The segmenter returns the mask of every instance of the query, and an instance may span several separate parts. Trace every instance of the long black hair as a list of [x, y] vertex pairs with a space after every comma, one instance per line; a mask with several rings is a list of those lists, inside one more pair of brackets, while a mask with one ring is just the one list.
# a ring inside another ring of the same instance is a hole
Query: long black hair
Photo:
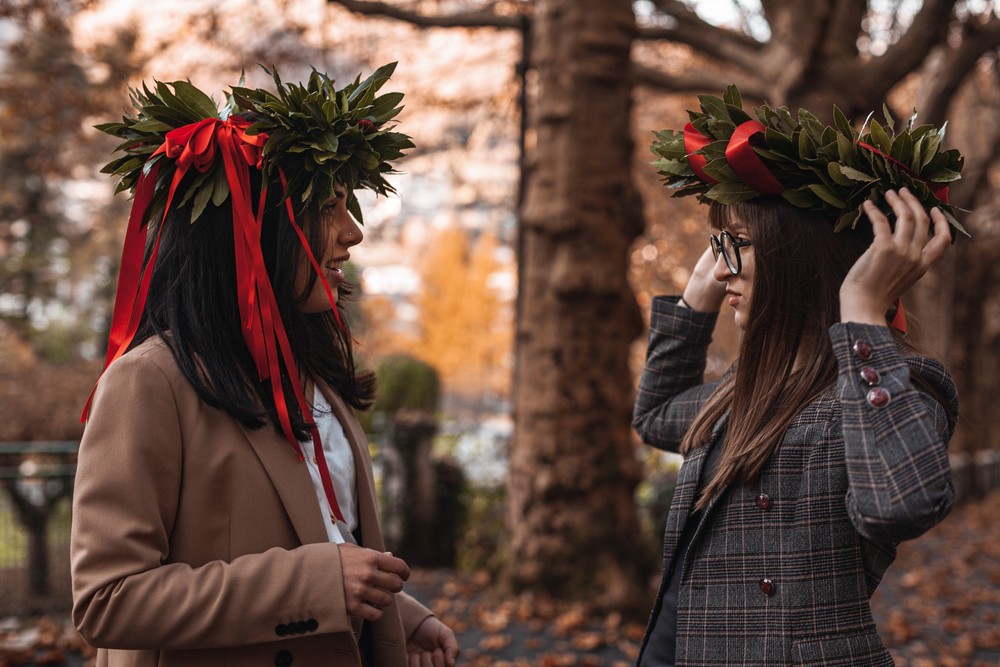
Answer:
[[[210, 203], [196, 221], [191, 223], [192, 203], [172, 209], [162, 224], [161, 242], [145, 309], [132, 347], [153, 336], [160, 336], [170, 349], [180, 369], [203, 401], [232, 415], [237, 420], [253, 428], [279, 424], [270, 381], [261, 381], [241, 332], [231, 205], [228, 201], [217, 208]], [[317, 281], [313, 272], [304, 292], [296, 291], [296, 275], [306, 256], [298, 236], [289, 221], [279, 187], [269, 189], [262, 222], [261, 249], [299, 374], [325, 382], [351, 406], [361, 410], [372, 404], [375, 388], [374, 374], [357, 370], [352, 352], [352, 338], [342, 309], [343, 329], [332, 311], [308, 314], [298, 309]], [[306, 209], [296, 215], [315, 257], [321, 260], [326, 247], [319, 211]], [[306, 422], [293, 400], [288, 400], [293, 431], [301, 441], [309, 437]], [[261, 185], [260, 173], [251, 169], [252, 201], [257, 201]], [[301, 382], [281, 369], [286, 398], [294, 395], [291, 382]], [[342, 285], [338, 298], [341, 304], [351, 291]], [[156, 226], [151, 222], [150, 239], [155, 238]]]

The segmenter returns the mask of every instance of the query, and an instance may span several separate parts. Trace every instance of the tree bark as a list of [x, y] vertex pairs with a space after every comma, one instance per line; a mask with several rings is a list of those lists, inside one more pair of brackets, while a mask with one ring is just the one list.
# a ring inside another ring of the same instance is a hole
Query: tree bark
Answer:
[[517, 326], [516, 430], [510, 454], [508, 522], [511, 537], [507, 573], [509, 582], [515, 587], [588, 600], [604, 607], [648, 610], [644, 583], [645, 571], [635, 543], [642, 540], [633, 493], [640, 475], [629, 428], [633, 394], [627, 357], [629, 344], [641, 331], [641, 318], [626, 279], [630, 245], [643, 228], [640, 200], [632, 182], [630, 47], [636, 29], [630, 0], [543, 0], [537, 4], [534, 26], [534, 63], [539, 81], [533, 126], [537, 132], [521, 217], [523, 240], [521, 303]]

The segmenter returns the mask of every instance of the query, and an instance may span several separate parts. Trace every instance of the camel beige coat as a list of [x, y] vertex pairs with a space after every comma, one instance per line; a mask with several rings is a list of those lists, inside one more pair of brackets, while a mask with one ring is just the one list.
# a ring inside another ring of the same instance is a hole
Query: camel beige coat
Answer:
[[[71, 555], [75, 624], [86, 641], [99, 648], [98, 666], [359, 667], [361, 663], [355, 633], [359, 622], [346, 614], [339, 547], [328, 542], [319, 506], [306, 464], [275, 428], [250, 429], [200, 400], [161, 340], [150, 339], [112, 364], [100, 381], [80, 449], [74, 498]], [[362, 546], [383, 551], [369, 451], [362, 431], [350, 409], [331, 391], [323, 390], [353, 449], [356, 462], [358, 513]], [[404, 666], [406, 638], [431, 612], [405, 594], [397, 594], [380, 621], [372, 624], [373, 664], [382, 667]]]

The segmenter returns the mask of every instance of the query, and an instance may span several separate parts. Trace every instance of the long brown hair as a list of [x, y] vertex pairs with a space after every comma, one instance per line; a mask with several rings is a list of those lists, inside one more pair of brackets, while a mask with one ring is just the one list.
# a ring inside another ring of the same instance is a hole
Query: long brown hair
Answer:
[[[866, 226], [834, 233], [832, 221], [770, 197], [728, 206], [712, 204], [708, 218], [713, 227], [721, 229], [738, 220], [746, 224], [754, 255], [754, 272], [749, 316], [739, 349], [738, 361], [702, 409], [680, 446], [683, 455], [711, 442], [713, 427], [728, 413], [729, 419], [720, 462], [698, 501], [697, 508], [705, 508], [713, 496], [732, 482], [749, 483], [756, 479], [784, 436], [791, 421], [806, 405], [836, 381], [837, 364], [826, 330], [840, 319], [838, 290], [851, 267], [872, 241], [871, 229]], [[800, 350], [805, 363], [792, 372]]]

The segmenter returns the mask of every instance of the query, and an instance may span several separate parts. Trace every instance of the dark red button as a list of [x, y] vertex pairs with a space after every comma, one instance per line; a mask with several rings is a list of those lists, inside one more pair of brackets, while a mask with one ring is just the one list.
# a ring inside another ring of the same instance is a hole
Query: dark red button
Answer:
[[761, 591], [765, 596], [769, 597], [773, 596], [776, 590], [774, 583], [770, 579], [764, 578], [759, 581], [759, 587]]
[[769, 496], [764, 493], [760, 493], [756, 499], [756, 504], [759, 509], [763, 511], [768, 511], [771, 507], [771, 500]]
[[891, 394], [885, 389], [881, 387], [875, 387], [868, 391], [866, 398], [867, 402], [874, 407], [879, 408], [888, 405], [891, 399]]
[[853, 345], [853, 350], [857, 356], [863, 360], [868, 360], [872, 354], [872, 347], [867, 341], [860, 339]]
[[880, 375], [873, 367], [865, 366], [860, 371], [860, 378], [870, 386], [878, 385], [880, 381]]

